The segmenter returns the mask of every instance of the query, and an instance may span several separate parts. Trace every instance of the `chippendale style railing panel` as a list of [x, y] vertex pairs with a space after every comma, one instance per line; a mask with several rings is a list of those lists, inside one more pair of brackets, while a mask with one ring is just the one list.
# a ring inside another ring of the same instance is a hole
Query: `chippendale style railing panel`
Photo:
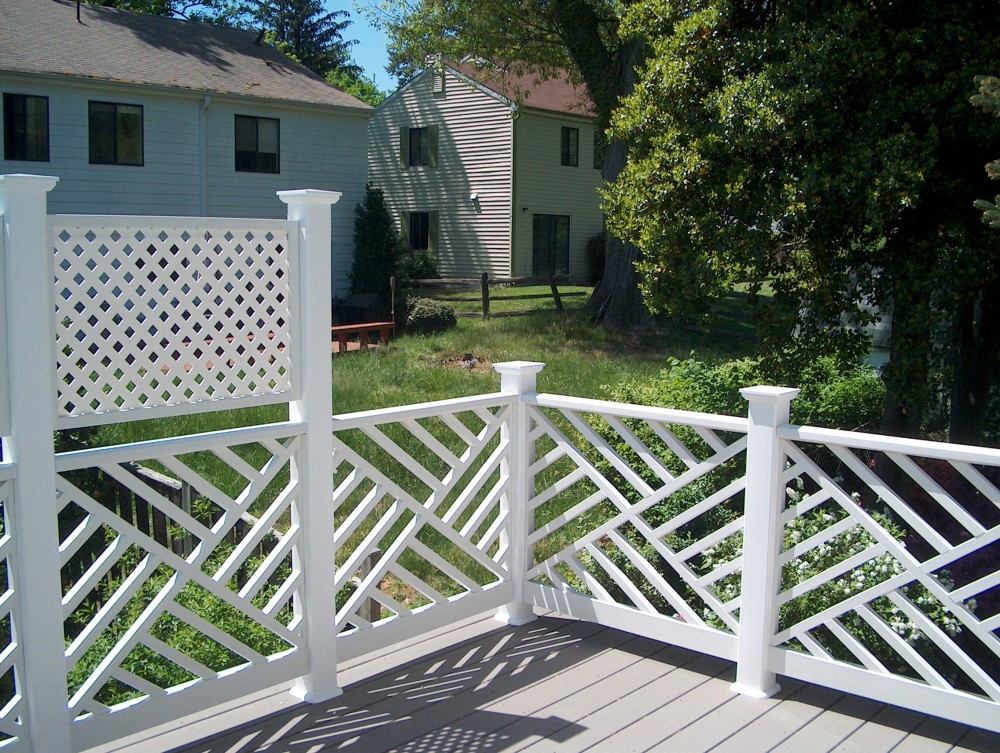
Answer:
[[14, 525], [14, 500], [12, 480], [15, 474], [11, 465], [0, 462], [0, 745], [5, 750], [17, 751], [28, 750], [27, 730], [23, 689], [23, 656], [19, 609], [20, 590], [17, 584], [17, 540]]
[[[64, 617], [70, 710], [77, 740], [107, 740], [111, 734], [100, 729], [113, 714], [126, 708], [131, 713], [170, 695], [175, 704], [187, 693], [201, 694], [207, 682], [213, 680], [212, 699], [243, 694], [250, 686], [266, 687], [279, 678], [291, 680], [305, 671], [300, 614], [295, 611], [303, 576], [292, 556], [303, 535], [294, 508], [303, 503], [300, 485], [291, 470], [301, 443], [302, 426], [276, 425], [186, 438], [62, 454], [57, 459]], [[173, 499], [146, 469], [154, 464], [187, 486], [186, 493]]]
[[509, 548], [505, 530], [510, 483], [509, 466], [510, 441], [501, 430], [511, 411], [509, 395], [495, 395], [334, 417], [335, 508], [337, 559], [337, 627], [342, 658], [359, 652], [486, 609], [497, 608], [510, 598]]
[[[559, 604], [581, 615], [597, 609], [622, 626], [651, 635], [670, 635], [671, 640], [732, 658], [734, 644], [725, 637], [739, 632], [738, 616], [718, 585], [740, 575], [740, 556], [720, 561], [712, 554], [742, 534], [747, 420], [540, 394], [530, 413], [532, 442], [528, 505], [535, 521], [527, 542], [533, 547], [535, 564], [528, 573], [538, 604]], [[593, 603], [582, 602], [578, 595], [587, 596]]]
[[290, 307], [296, 260], [296, 224], [283, 221], [209, 220], [202, 218], [166, 218], [55, 216], [49, 219], [55, 254], [56, 354], [59, 417], [65, 426], [122, 419], [122, 412], [195, 404], [238, 399], [289, 399], [293, 390], [294, 335]]
[[995, 703], [1000, 702], [1000, 571], [1000, 452], [802, 427], [788, 427], [781, 431], [789, 464], [785, 474], [787, 505], [782, 518], [785, 542], [780, 560], [783, 569], [779, 595], [780, 624], [772, 642], [784, 651], [783, 664], [790, 675], [823, 676], [861, 692], [883, 686], [900, 693], [890, 680], [907, 684], [912, 692], [924, 691], [926, 710], [938, 713], [979, 700], [985, 713], [996, 715]]

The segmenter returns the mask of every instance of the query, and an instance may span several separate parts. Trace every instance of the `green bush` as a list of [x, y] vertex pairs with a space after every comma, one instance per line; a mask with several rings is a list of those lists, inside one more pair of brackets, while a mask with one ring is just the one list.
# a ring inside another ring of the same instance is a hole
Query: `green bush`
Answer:
[[435, 279], [440, 277], [437, 268], [435, 255], [429, 250], [422, 250], [403, 257], [399, 269], [399, 278], [406, 280]]
[[411, 298], [406, 301], [406, 332], [413, 334], [434, 334], [446, 331], [457, 326], [457, 317], [455, 309], [448, 304], [424, 298]]
[[624, 383], [611, 388], [612, 399], [654, 406], [732, 415], [746, 415], [747, 403], [740, 394], [740, 388], [762, 384], [779, 384], [800, 388], [801, 392], [791, 405], [791, 421], [795, 423], [854, 430], [870, 426], [881, 416], [885, 397], [885, 386], [876, 371], [861, 363], [843, 370], [832, 356], [820, 358], [792, 373], [778, 378], [769, 360], [762, 356], [715, 363], [700, 360], [693, 354], [686, 360], [671, 359], [658, 378], [653, 381]]

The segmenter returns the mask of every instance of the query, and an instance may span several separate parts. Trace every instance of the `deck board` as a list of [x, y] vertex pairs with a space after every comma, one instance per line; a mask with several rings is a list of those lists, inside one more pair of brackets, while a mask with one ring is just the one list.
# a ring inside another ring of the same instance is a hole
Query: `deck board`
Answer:
[[298, 704], [280, 687], [219, 711], [95, 749], [91, 753], [398, 753], [556, 753], [656, 751], [675, 753], [851, 753], [993, 753], [1000, 750], [1000, 736], [785, 678], [778, 696], [760, 701], [736, 695], [729, 689], [735, 673], [732, 663], [577, 620], [551, 615], [513, 629], [483, 617], [470, 619], [449, 628], [343, 664], [340, 673], [344, 694], [323, 704]]

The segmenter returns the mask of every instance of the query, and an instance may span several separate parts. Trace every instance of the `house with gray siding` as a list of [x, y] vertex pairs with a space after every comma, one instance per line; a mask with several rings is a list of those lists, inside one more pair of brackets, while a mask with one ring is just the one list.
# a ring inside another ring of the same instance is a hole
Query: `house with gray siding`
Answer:
[[414, 251], [428, 249], [435, 254], [439, 271], [444, 277], [521, 276], [556, 274], [582, 281], [589, 278], [586, 242], [603, 228], [598, 189], [603, 181], [595, 149], [594, 119], [584, 90], [561, 78], [537, 81], [530, 75], [519, 77], [469, 63], [456, 64], [443, 62], [424, 70], [377, 107], [369, 125], [369, 173], [371, 182], [383, 190], [388, 206], [397, 219], [404, 242]]
[[0, 5], [0, 89], [3, 111], [2, 173], [32, 173], [59, 177], [57, 187], [48, 195], [51, 213], [119, 214], [283, 218], [287, 208], [275, 196], [277, 190], [309, 188], [341, 191], [344, 196], [332, 209], [335, 293], [346, 294], [353, 255], [354, 206], [363, 199], [367, 178], [366, 139], [372, 109], [258, 40], [256, 33], [88, 5], [64, 0], [1, 0]]

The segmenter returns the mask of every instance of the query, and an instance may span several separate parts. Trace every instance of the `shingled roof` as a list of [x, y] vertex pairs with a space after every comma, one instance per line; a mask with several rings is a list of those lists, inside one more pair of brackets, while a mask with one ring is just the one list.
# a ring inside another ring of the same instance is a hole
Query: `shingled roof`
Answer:
[[591, 117], [595, 114], [593, 105], [584, 87], [576, 85], [566, 76], [549, 78], [541, 80], [534, 73], [515, 74], [500, 68], [484, 65], [478, 65], [471, 61], [464, 61], [458, 64], [448, 63], [450, 67], [484, 87], [512, 102], [517, 102], [521, 106], [553, 112]]
[[320, 77], [265, 44], [256, 44], [256, 33], [158, 16], [82, 4], [77, 22], [77, 4], [71, 0], [0, 0], [0, 70], [6, 71], [131, 84], [150, 85], [168, 88], [365, 110], [370, 106], [328, 84]]

